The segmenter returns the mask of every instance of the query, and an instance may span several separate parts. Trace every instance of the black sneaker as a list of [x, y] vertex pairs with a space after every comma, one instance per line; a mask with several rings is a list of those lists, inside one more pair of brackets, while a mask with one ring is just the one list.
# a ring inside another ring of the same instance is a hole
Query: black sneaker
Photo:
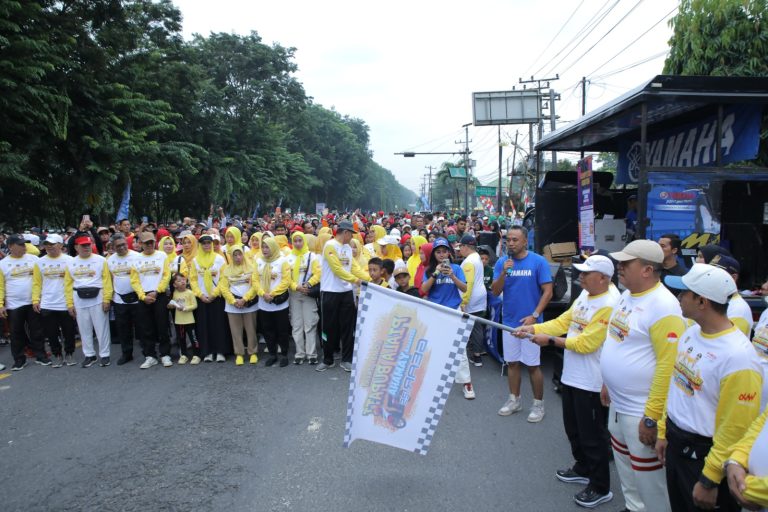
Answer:
[[27, 364], [26, 360], [22, 361], [15, 361], [11, 369], [13, 371], [20, 371], [25, 368]]
[[86, 356], [81, 365], [82, 368], [87, 368], [93, 366], [97, 361], [97, 357], [95, 356], [89, 356], [91, 357]]
[[266, 359], [265, 364], [266, 367], [270, 367], [274, 365], [277, 361], [279, 359], [275, 356], [270, 356], [270, 357]]
[[104, 357], [100, 359], [99, 364], [100, 367], [105, 367], [110, 366], [111, 362], [109, 357]]
[[61, 368], [64, 364], [64, 359], [62, 355], [58, 354], [59, 355], [54, 355], [52, 359], [52, 368]]
[[308, 364], [311, 365], [316, 365], [318, 364], [318, 360], [315, 358], [309, 358]]
[[481, 357], [479, 354], [476, 354], [471, 357], [472, 362], [475, 367], [482, 367], [483, 365]]
[[118, 360], [116, 363], [118, 366], [123, 365], [133, 360], [133, 358], [132, 354], [128, 354], [124, 353]]
[[289, 361], [288, 357], [284, 355], [280, 359], [279, 366], [281, 367], [285, 367], [289, 365]]
[[612, 500], [613, 496], [612, 492], [608, 491], [606, 494], [602, 494], [594, 490], [591, 486], [587, 486], [583, 491], [575, 495], [574, 498], [575, 502], [579, 505], [586, 508], [594, 508], [601, 504]]
[[556, 470], [556, 478], [561, 481], [566, 483], [589, 484], [589, 478], [579, 474], [572, 468], [561, 470]]
[[52, 361], [46, 356], [42, 356], [44, 357], [37, 357], [35, 361], [36, 364], [44, 366], [52, 366]]

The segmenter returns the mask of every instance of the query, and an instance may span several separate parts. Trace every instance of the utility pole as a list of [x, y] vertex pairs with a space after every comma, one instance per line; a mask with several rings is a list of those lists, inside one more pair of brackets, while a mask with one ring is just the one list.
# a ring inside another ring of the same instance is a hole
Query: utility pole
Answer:
[[[549, 100], [550, 110], [550, 130], [555, 132], [556, 126], [556, 115], [555, 102], [557, 98], [554, 89], [550, 88], [549, 92], [550, 102]], [[557, 170], [557, 160], [556, 151], [551, 151], [552, 165], [552, 170]]]
[[[529, 80], [524, 80], [519, 77], [519, 84], [525, 84], [534, 83], [537, 85], [534, 88], [540, 92], [544, 89], [550, 88], [550, 81], [559, 80], [559, 74], [556, 74], [556, 76], [552, 78], [545, 78], [537, 79], [532, 76]], [[536, 176], [536, 182], [535, 186], [537, 187], [539, 182], [539, 176], [543, 169], [543, 154], [539, 152], [537, 153]], [[543, 117], [539, 120], [538, 127], [538, 140], [540, 141], [543, 137]], [[533, 144], [532, 140], [530, 144], [531, 146], [531, 156], [533, 153]], [[543, 105], [543, 97], [540, 96], [542, 103]], [[532, 127], [531, 129], [531, 137], [532, 135]]]
[[437, 168], [430, 165], [429, 166], [425, 166], [425, 168], [429, 169], [428, 193], [428, 203], [429, 211], [433, 211], [432, 198], [432, 187], [433, 183], [432, 178], [432, 172], [433, 168], [435, 169]]
[[[581, 83], [582, 87], [582, 99], [581, 112], [582, 116], [584, 116], [586, 112], [586, 77], [582, 77]], [[583, 160], [585, 155], [585, 151], [581, 151], [581, 159]]]
[[472, 123], [468, 123], [461, 126], [465, 129], [465, 141], [455, 141], [456, 144], [465, 144], [464, 157], [465, 181], [465, 214], [469, 216], [469, 196], [468, 192], [469, 188], [470, 171], [469, 152], [469, 143], [471, 142], [468, 137], [468, 127], [472, 125]]
[[498, 159], [499, 163], [498, 174], [497, 201], [497, 215], [501, 215], [502, 209], [502, 146], [501, 139], [500, 126], [498, 126]]

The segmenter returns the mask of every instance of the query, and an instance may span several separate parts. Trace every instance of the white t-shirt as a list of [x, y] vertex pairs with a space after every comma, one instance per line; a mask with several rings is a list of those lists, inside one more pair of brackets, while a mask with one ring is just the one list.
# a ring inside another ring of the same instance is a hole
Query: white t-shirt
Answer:
[[56, 311], [67, 311], [64, 289], [64, 279], [67, 265], [71, 257], [65, 254], [62, 254], [57, 259], [47, 255], [37, 259], [36, 264], [40, 273], [41, 285], [40, 305], [41, 309]]
[[[246, 293], [250, 290], [253, 276], [253, 270], [249, 272], [242, 272], [232, 275], [228, 273], [226, 275], [229, 286], [229, 291], [234, 295], [241, 297], [245, 297]], [[241, 309], [225, 301], [225, 313], [242, 314], [256, 312], [258, 309], [258, 301], [251, 306]]]
[[154, 291], [159, 292], [163, 292], [167, 287], [168, 283], [163, 281], [164, 272], [168, 272], [167, 266], [168, 262], [167, 255], [160, 251], [154, 251], [150, 256], [139, 252], [136, 256], [135, 269], [138, 274], [142, 290], [146, 293]]
[[485, 312], [487, 305], [487, 292], [484, 282], [484, 267], [478, 252], [473, 252], [462, 262], [461, 266], [467, 279], [468, 287], [470, 284], [468, 271], [470, 266], [474, 269], [471, 295], [465, 309], [466, 313]]
[[114, 304], [125, 304], [120, 295], [121, 294], [126, 295], [134, 292], [131, 283], [131, 269], [135, 267], [138, 255], [135, 251], [129, 250], [126, 256], [120, 256], [116, 253], [111, 255], [107, 260], [107, 264], [109, 268], [112, 278], [114, 291], [113, 300]]
[[0, 260], [0, 271], [3, 275], [5, 303], [6, 309], [12, 310], [24, 306], [32, 304], [33, 271], [38, 258], [30, 254], [26, 254], [19, 258], [8, 256]]
[[[101, 305], [104, 301], [104, 271], [106, 267], [106, 258], [96, 254], [92, 254], [87, 258], [83, 258], [79, 256], [74, 257], [68, 262], [67, 270], [73, 281], [73, 300], [75, 308], [86, 308]], [[100, 290], [96, 297], [84, 299], [79, 297], [77, 292], [77, 288], [99, 288]]]
[[[753, 325], [753, 317], [751, 309], [749, 305], [737, 291], [730, 299], [728, 303], [727, 313], [727, 317], [738, 322], [743, 322], [746, 326], [745, 330], [743, 331], [746, 336], [750, 336]], [[741, 328], [742, 326], [737, 323], [737, 327]]]
[[[285, 257], [280, 256], [269, 264], [260, 257], [257, 262], [259, 275], [263, 275], [264, 271], [270, 273], [271, 277], [269, 290], [263, 290], [266, 292], [270, 292], [276, 288], [283, 278], [283, 265], [287, 263]], [[267, 302], [260, 296], [258, 303], [258, 309], [271, 312], [283, 310], [289, 307], [289, 300], [278, 305]]]
[[[752, 339], [752, 343], [759, 357], [764, 370], [764, 374], [768, 375], [768, 309], [763, 311], [754, 329], [754, 335]], [[764, 410], [768, 401], [768, 378], [764, 378], [763, 382], [761, 410]]]
[[[347, 292], [354, 290], [353, 283], [342, 279], [334, 274], [326, 257], [321, 260], [321, 291], [326, 292]], [[347, 244], [343, 245], [334, 239], [330, 239], [325, 245], [323, 251], [324, 256], [329, 249], [334, 250], [337, 254], [343, 270], [351, 274], [353, 254], [351, 246]]]

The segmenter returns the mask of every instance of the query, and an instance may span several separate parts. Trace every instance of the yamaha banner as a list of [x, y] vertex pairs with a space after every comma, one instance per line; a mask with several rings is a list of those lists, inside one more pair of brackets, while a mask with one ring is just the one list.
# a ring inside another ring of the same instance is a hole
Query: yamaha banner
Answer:
[[[716, 158], [716, 146], [717, 116], [713, 115], [697, 123], [683, 125], [673, 130], [657, 133], [650, 131], [646, 148], [646, 161], [648, 167], [697, 167], [714, 165]], [[755, 159], [758, 154], [762, 110], [753, 106], [738, 105], [726, 107], [723, 114], [722, 135], [722, 164]], [[620, 143], [617, 176], [617, 184], [637, 184], [641, 160], [640, 140], [625, 140]]]

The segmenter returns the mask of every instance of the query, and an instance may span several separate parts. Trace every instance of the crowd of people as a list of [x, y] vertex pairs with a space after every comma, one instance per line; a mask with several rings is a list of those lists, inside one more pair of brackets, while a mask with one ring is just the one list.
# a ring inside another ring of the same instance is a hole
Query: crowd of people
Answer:
[[[499, 346], [507, 366], [509, 396], [497, 413], [507, 417], [522, 410], [522, 366], [527, 367], [533, 396], [526, 420], [535, 424], [545, 418], [541, 347], [554, 346], [565, 351], [561, 381], [563, 420], [575, 464], [555, 472], [558, 481], [586, 485], [573, 499], [580, 505], [591, 509], [611, 500], [609, 461], [613, 453], [626, 506], [631, 511], [759, 509], [768, 505], [768, 430], [765, 426], [768, 390], [762, 376], [768, 361], [768, 312], [755, 324], [749, 307], [737, 291], [739, 262], [719, 245], [702, 247], [693, 268], [685, 269], [679, 261], [680, 239], [672, 234], [653, 240], [634, 240], [620, 252], [587, 254], [575, 267], [582, 290], [561, 316], [543, 323], [543, 314], [554, 294], [549, 262], [529, 249], [527, 228], [508, 218], [379, 212], [312, 215], [280, 214], [245, 220], [212, 210], [208, 219], [162, 224], [124, 220], [98, 229], [86, 215], [78, 228], [59, 233], [34, 229], [0, 239], [0, 317], [10, 342], [13, 371], [22, 371], [31, 357], [39, 365], [57, 368], [75, 365], [76, 336], [81, 340], [84, 368], [111, 365], [112, 341], [120, 344], [119, 366], [132, 362], [137, 339], [143, 356], [139, 369], [225, 361], [234, 354], [234, 365], [258, 365], [260, 341], [266, 344], [265, 367], [310, 364], [320, 373], [338, 366], [351, 372], [358, 296], [362, 282], [389, 288], [483, 318], [492, 305], [500, 305], [505, 329]], [[455, 378], [467, 400], [477, 397], [469, 368], [482, 366], [486, 336], [483, 322], [476, 322]]]

